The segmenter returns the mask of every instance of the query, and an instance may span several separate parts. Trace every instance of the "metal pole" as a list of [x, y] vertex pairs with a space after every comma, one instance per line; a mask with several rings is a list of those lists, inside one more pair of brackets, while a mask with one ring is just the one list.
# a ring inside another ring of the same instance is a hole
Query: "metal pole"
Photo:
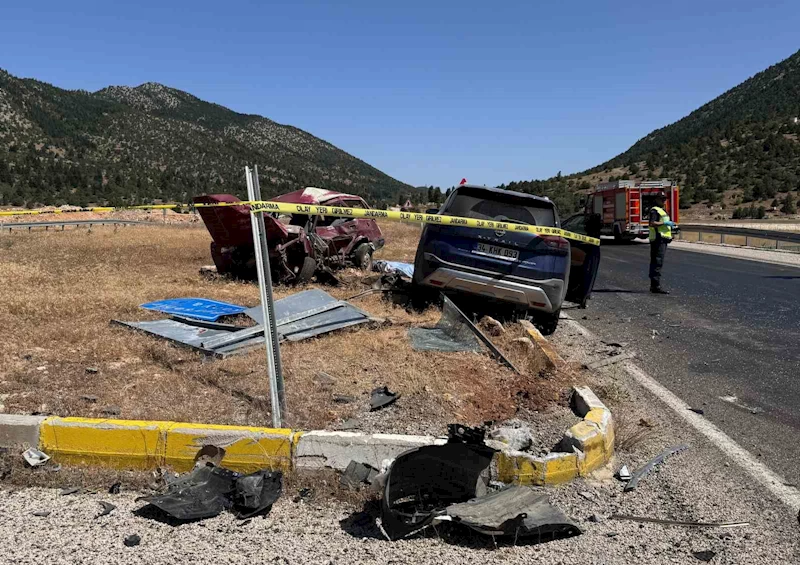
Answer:
[[[265, 345], [268, 375], [269, 379], [272, 417], [273, 427], [278, 428], [282, 427], [282, 418], [278, 392], [273, 348], [270, 333], [272, 326], [270, 318], [270, 310], [268, 304], [269, 297], [266, 291], [265, 263], [262, 257], [261, 236], [257, 219], [259, 214], [251, 213], [251, 227], [253, 235], [254, 250], [258, 277], [262, 311], [264, 322]], [[252, 173], [249, 167], [245, 167], [245, 171], [248, 194], [248, 200], [254, 200], [254, 186]]]
[[[277, 323], [274, 307], [274, 303], [272, 283], [270, 272], [269, 256], [265, 224], [263, 213], [255, 214], [261, 235], [260, 240], [263, 259], [267, 269], [267, 274], [265, 287], [268, 298], [267, 303], [269, 311], [269, 319], [271, 326], [272, 345], [278, 396], [281, 414], [285, 414], [286, 410], [284, 386], [284, 382], [282, 372], [282, 364], [280, 352], [279, 335], [276, 327]], [[253, 194], [256, 200], [261, 201], [262, 197], [257, 165], [253, 168]]]

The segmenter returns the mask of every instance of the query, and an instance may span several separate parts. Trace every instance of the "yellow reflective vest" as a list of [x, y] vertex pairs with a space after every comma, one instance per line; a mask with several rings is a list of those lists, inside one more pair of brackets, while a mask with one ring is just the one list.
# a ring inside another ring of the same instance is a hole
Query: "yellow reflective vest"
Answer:
[[[649, 226], [649, 241], [656, 241], [656, 229], [663, 239], [672, 239], [672, 234], [671, 227], [663, 224], [659, 226]], [[670, 220], [669, 216], [664, 209], [654, 206], [650, 210], [655, 210], [660, 216], [660, 221], [665, 222]]]

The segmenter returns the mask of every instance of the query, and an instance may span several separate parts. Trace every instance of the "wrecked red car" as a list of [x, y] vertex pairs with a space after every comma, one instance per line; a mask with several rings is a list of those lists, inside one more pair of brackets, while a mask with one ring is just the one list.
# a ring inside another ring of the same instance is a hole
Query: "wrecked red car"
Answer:
[[[275, 282], [300, 283], [308, 281], [316, 274], [333, 276], [334, 269], [352, 265], [366, 270], [371, 269], [373, 252], [383, 246], [384, 240], [380, 229], [374, 220], [324, 216], [264, 214], [272, 277]], [[249, 279], [256, 277], [254, 250], [249, 208], [245, 206], [225, 206], [197, 209], [212, 237], [211, 254], [218, 273]], [[317, 188], [309, 187], [270, 199], [279, 202], [369, 209], [368, 205], [361, 197]], [[229, 194], [195, 196], [194, 203], [233, 203], [241, 200]]]

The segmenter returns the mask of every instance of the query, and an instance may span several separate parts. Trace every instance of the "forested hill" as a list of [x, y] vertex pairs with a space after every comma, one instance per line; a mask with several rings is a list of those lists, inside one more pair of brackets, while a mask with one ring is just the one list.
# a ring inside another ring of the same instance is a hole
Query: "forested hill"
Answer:
[[282, 125], [261, 116], [241, 114], [161, 84], [148, 83], [135, 87], [109, 87], [94, 93], [61, 89], [33, 79], [19, 79], [0, 69], [0, 205], [46, 205], [102, 203], [118, 205], [156, 201], [187, 201], [199, 193], [224, 192], [245, 196], [243, 166], [258, 163], [263, 194], [268, 197], [306, 186], [318, 186], [362, 195], [374, 204], [393, 203], [406, 196], [421, 201], [422, 193], [328, 143], [296, 127]]
[[[679, 121], [648, 134], [623, 153], [585, 172], [543, 180], [511, 182], [508, 188], [547, 195], [559, 201], [566, 209], [574, 208], [580, 196], [576, 191], [587, 189], [599, 181], [623, 179], [645, 179], [670, 178], [678, 181], [682, 188], [682, 207], [701, 202], [711, 205], [720, 204], [725, 197], [729, 204], [737, 205], [748, 202], [763, 202], [769, 207], [776, 197], [782, 206], [787, 199], [795, 201], [800, 182], [800, 50], [787, 59], [761, 72], [706, 104]], [[680, 89], [676, 85], [674, 95], [680, 97]]]

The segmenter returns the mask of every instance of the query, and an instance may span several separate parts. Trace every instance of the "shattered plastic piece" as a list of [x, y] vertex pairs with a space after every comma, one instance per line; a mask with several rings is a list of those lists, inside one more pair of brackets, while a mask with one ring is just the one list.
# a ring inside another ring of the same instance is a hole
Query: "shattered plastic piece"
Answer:
[[139, 545], [141, 541], [140, 535], [133, 534], [126, 537], [123, 542], [126, 547], [134, 547]]
[[341, 423], [337, 428], [337, 430], [344, 431], [358, 429], [362, 426], [361, 425], [357, 418], [350, 418]]
[[618, 472], [618, 478], [622, 481], [630, 481], [631, 477], [632, 476], [630, 471], [627, 466], [628, 465], [623, 465]]
[[48, 517], [52, 512], [50, 511], [44, 510], [42, 511], [35, 511], [31, 514], [36, 517]]
[[561, 510], [550, 504], [548, 495], [536, 493], [530, 486], [514, 486], [498, 492], [447, 507], [446, 512], [454, 521], [467, 526], [481, 533], [489, 535], [501, 535], [523, 537], [531, 536], [548, 537], [570, 536], [580, 534], [580, 528], [568, 518]]
[[489, 469], [495, 450], [486, 446], [450, 441], [444, 445], [425, 446], [407, 451], [398, 456], [388, 470], [381, 506], [381, 526], [391, 540], [403, 538], [430, 525], [435, 517], [442, 514], [449, 505], [466, 501], [486, 494], [489, 477]]
[[485, 427], [471, 427], [458, 424], [448, 424], [448, 443], [463, 443], [475, 445], [483, 445], [485, 439], [486, 431]]
[[231, 509], [240, 520], [268, 511], [281, 494], [282, 473], [263, 470], [245, 476], [224, 468], [207, 465], [201, 466], [169, 483], [165, 494], [139, 498], [162, 511], [174, 519], [182, 521], [203, 519], [216, 516], [226, 509]]
[[247, 519], [268, 512], [281, 495], [282, 489], [282, 473], [278, 471], [261, 470], [244, 476], [237, 479], [233, 500], [233, 509], [236, 516], [240, 519]]
[[699, 415], [704, 415], [704, 411], [703, 409], [695, 408], [690, 407], [689, 410]]
[[371, 484], [379, 473], [379, 471], [370, 465], [351, 460], [340, 479], [340, 483], [347, 487], [356, 488], [363, 484]]
[[97, 518], [108, 515], [117, 507], [110, 503], [103, 501], [99, 501], [99, 503], [102, 507], [102, 511], [95, 517]]
[[158, 508], [170, 516], [178, 520], [197, 520], [216, 516], [231, 505], [230, 498], [235, 488], [235, 480], [239, 474], [223, 468], [208, 466], [200, 467], [170, 483], [165, 494], [139, 498]]
[[115, 482], [110, 486], [109, 490], [109, 494], [119, 494], [120, 492], [121, 486], [121, 482]]
[[750, 522], [732, 522], [726, 523], [704, 522], [688, 522], [636, 516], [615, 514], [609, 517], [615, 520], [626, 520], [638, 522], [657, 523], [657, 524], [705, 528], [730, 528], [748, 526]]
[[313, 489], [306, 487], [299, 489], [298, 494], [293, 498], [293, 502], [298, 503], [308, 498], [313, 494]]
[[385, 407], [395, 402], [400, 396], [399, 394], [390, 392], [386, 386], [374, 388], [371, 394], [370, 411], [374, 411]]
[[697, 551], [692, 553], [693, 557], [701, 561], [705, 562], [709, 562], [716, 556], [716, 552], [709, 550], [702, 551]]
[[59, 494], [62, 496], [72, 495], [73, 494], [77, 494], [81, 492], [81, 489], [77, 487], [67, 487], [69, 488], [65, 488], [61, 489]]
[[625, 492], [631, 491], [637, 487], [639, 481], [650, 473], [655, 467], [661, 463], [668, 457], [672, 455], [688, 449], [688, 445], [680, 445], [680, 446], [669, 448], [658, 455], [642, 467], [633, 472], [630, 480], [624, 488]]
[[31, 467], [35, 467], [40, 466], [46, 463], [51, 458], [43, 452], [35, 448], [29, 448], [22, 454], [24, 459]]

